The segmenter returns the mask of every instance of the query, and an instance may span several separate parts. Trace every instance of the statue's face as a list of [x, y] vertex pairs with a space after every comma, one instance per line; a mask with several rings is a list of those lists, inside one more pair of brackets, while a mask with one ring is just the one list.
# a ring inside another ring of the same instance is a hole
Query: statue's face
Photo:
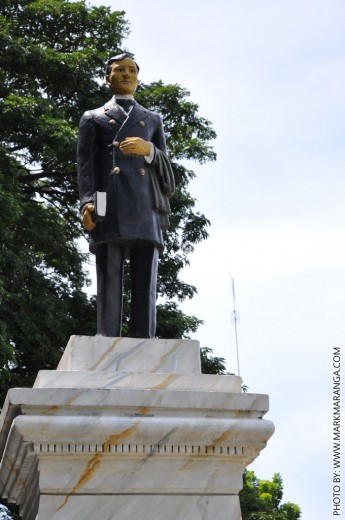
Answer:
[[110, 74], [106, 78], [107, 83], [111, 89], [114, 94], [131, 95], [135, 92], [138, 82], [138, 74], [136, 65], [134, 61], [129, 58], [126, 58], [123, 60], [111, 63], [111, 70]]

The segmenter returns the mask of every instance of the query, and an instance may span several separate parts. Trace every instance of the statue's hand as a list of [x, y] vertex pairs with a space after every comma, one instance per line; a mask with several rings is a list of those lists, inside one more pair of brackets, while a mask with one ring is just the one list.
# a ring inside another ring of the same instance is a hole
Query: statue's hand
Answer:
[[151, 151], [151, 143], [145, 140], [138, 137], [128, 137], [120, 143], [119, 148], [123, 154], [130, 154], [144, 156], [149, 156]]
[[93, 204], [89, 203], [83, 209], [82, 217], [83, 221], [84, 228], [88, 231], [92, 231], [96, 226], [97, 225], [93, 222], [92, 215], [92, 214], [94, 210], [95, 209]]

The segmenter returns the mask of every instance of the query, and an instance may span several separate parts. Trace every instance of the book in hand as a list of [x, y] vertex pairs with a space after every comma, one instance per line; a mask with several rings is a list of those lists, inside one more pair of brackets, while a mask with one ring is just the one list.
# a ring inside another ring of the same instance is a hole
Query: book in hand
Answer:
[[102, 221], [104, 219], [106, 212], [106, 192], [104, 192], [96, 191], [94, 195], [94, 204], [95, 210], [94, 208], [93, 220], [96, 222]]

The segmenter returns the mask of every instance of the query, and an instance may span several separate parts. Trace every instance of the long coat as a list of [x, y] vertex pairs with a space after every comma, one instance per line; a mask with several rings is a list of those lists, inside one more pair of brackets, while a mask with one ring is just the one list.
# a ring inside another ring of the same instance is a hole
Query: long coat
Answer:
[[[166, 156], [166, 146], [161, 115], [148, 110], [136, 102], [128, 117], [112, 98], [107, 104], [100, 108], [85, 112], [80, 121], [77, 158], [80, 201], [81, 210], [87, 203], [93, 203], [96, 190], [106, 192], [107, 204], [105, 219], [97, 223], [96, 228], [90, 233], [89, 250], [94, 253], [98, 245], [111, 240], [127, 246], [152, 245], [163, 251], [162, 228], [166, 228], [167, 214], [170, 208], [167, 200], [174, 192], [174, 181], [169, 161]], [[139, 137], [153, 143], [155, 148], [154, 159], [150, 165], [143, 156], [125, 155], [119, 150], [119, 143], [127, 137]], [[163, 197], [164, 205], [156, 202]]]

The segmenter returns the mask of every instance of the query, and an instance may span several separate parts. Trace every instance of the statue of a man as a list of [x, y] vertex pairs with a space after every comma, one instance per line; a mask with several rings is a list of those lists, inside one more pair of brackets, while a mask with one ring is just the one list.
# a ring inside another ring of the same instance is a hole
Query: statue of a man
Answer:
[[[103, 107], [85, 112], [80, 120], [78, 146], [78, 179], [80, 203], [84, 226], [89, 234], [90, 251], [96, 254], [97, 286], [97, 333], [106, 336], [116, 337], [121, 336], [123, 285], [123, 267], [126, 257], [130, 262], [131, 286], [131, 306], [130, 337], [155, 338], [156, 318], [156, 291], [158, 256], [163, 249], [162, 231], [168, 227], [170, 208], [168, 200], [174, 193], [174, 178], [166, 152], [165, 138], [161, 116], [144, 108], [135, 101], [133, 95], [137, 87], [139, 67], [130, 54], [125, 53], [111, 58], [106, 65], [106, 81], [115, 96]], [[106, 201], [103, 218], [98, 215], [97, 201]]]

